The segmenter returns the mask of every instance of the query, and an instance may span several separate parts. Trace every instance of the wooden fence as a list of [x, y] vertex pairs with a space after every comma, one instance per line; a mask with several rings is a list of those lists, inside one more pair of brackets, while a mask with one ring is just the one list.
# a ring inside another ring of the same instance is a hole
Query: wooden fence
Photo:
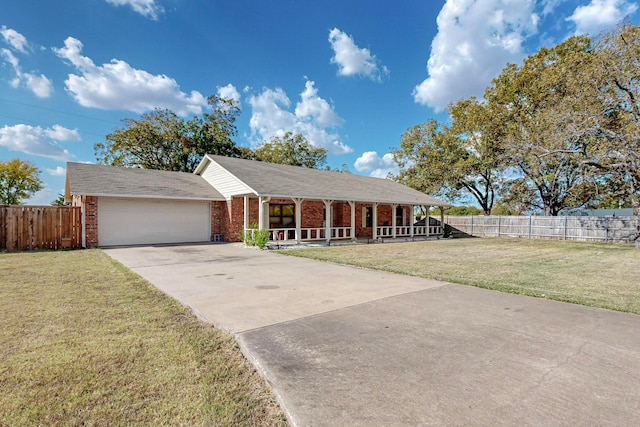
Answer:
[[12, 206], [0, 205], [0, 251], [20, 251], [40, 249], [49, 249], [78, 248], [82, 247], [81, 228], [81, 207], [31, 206]]
[[605, 217], [571, 216], [556, 217], [536, 216], [445, 216], [445, 223], [451, 226], [453, 235], [463, 235], [489, 237], [509, 236], [514, 237], [539, 238], [570, 240], [615, 242], [631, 242], [640, 230], [640, 220], [638, 216], [628, 217]]

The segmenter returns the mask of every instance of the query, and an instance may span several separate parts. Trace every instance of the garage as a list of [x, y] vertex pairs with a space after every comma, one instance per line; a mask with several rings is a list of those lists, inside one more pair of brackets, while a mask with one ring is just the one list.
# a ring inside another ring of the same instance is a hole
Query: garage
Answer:
[[184, 243], [210, 241], [211, 231], [211, 219], [210, 202], [201, 200], [188, 200], [98, 197], [98, 233], [100, 246], [130, 245], [137, 244]]

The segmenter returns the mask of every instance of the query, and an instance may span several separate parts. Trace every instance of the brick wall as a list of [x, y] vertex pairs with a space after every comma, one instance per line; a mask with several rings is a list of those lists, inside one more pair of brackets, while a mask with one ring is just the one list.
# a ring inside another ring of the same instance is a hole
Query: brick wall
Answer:
[[85, 208], [84, 206], [85, 213], [84, 219], [85, 223], [85, 235], [86, 237], [85, 244], [87, 248], [93, 248], [97, 247], [99, 243], [98, 228], [98, 196], [85, 196]]

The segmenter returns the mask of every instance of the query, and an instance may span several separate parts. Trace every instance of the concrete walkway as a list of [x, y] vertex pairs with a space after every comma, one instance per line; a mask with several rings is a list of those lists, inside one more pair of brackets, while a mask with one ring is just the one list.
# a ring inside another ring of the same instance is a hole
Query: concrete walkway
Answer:
[[292, 424], [302, 426], [509, 425], [636, 425], [640, 416], [640, 316], [561, 303], [290, 257], [227, 244], [106, 249], [107, 253], [216, 326], [234, 333], [245, 353], [264, 376], [280, 400]]

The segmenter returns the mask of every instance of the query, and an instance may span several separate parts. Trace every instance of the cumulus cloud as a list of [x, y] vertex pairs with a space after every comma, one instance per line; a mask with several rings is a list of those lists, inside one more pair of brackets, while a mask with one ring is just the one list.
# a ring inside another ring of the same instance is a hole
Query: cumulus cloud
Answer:
[[66, 168], [59, 166], [57, 166], [56, 169], [52, 169], [48, 168], [46, 170], [49, 175], [54, 176], [65, 176], [66, 172]]
[[241, 96], [235, 86], [231, 84], [227, 84], [226, 86], [220, 87], [217, 88], [217, 93], [218, 97], [227, 99], [231, 99], [236, 105], [240, 105]]
[[3, 25], [0, 29], [0, 33], [3, 37], [6, 43], [10, 45], [14, 49], [22, 53], [27, 53], [28, 43], [27, 39], [21, 34], [15, 30], [10, 29]]
[[482, 96], [484, 90], [509, 62], [517, 63], [524, 57], [523, 42], [529, 37], [537, 32], [539, 17], [534, 11], [536, 1], [528, 0], [447, 0], [437, 18], [438, 32], [432, 42], [430, 56], [427, 63], [428, 77], [414, 89], [413, 95], [416, 102], [433, 107], [437, 111], [443, 111], [449, 103], [470, 96]]
[[39, 126], [32, 126], [24, 124], [18, 124], [11, 126], [6, 125], [0, 129], [0, 146], [7, 148], [13, 151], [18, 151], [29, 154], [61, 160], [67, 160], [73, 157], [68, 150], [61, 147], [58, 142], [65, 141], [80, 140], [76, 130], [70, 130], [58, 125], [48, 129], [44, 129]]
[[334, 53], [330, 63], [338, 64], [338, 74], [344, 76], [361, 75], [375, 81], [381, 81], [382, 76], [390, 74], [386, 66], [379, 67], [377, 58], [366, 48], [359, 48], [355, 43], [353, 37], [334, 27], [329, 33], [329, 41]]
[[592, 0], [589, 4], [577, 7], [571, 16], [567, 17], [567, 21], [572, 21], [576, 26], [575, 35], [585, 34], [596, 35], [601, 31], [610, 28], [620, 22], [627, 16], [632, 14], [638, 10], [638, 6], [635, 2], [631, 2], [627, 0]]
[[389, 174], [393, 175], [397, 175], [399, 171], [398, 165], [394, 162], [392, 153], [387, 153], [380, 157], [376, 151], [366, 151], [355, 161], [354, 166], [358, 172], [362, 172], [369, 173], [370, 176], [382, 178], [387, 178]]
[[165, 75], [153, 75], [146, 71], [133, 68], [127, 63], [121, 60], [113, 59], [108, 63], [98, 66], [89, 58], [82, 55], [83, 44], [78, 40], [69, 36], [65, 41], [63, 48], [53, 48], [54, 52], [61, 58], [70, 62], [80, 74], [69, 74], [65, 82], [66, 89], [79, 104], [86, 107], [91, 107], [108, 110], [129, 110], [139, 114], [157, 108], [167, 108], [182, 116], [190, 114], [200, 114], [203, 107], [207, 105], [206, 99], [199, 91], [193, 91], [188, 95], [180, 90], [179, 86], [175, 80]]
[[143, 16], [153, 20], [157, 20], [160, 14], [164, 13], [164, 8], [155, 0], [105, 0], [110, 4], [117, 6], [129, 6], [136, 12]]
[[274, 136], [282, 137], [286, 132], [301, 133], [309, 142], [316, 146], [326, 148], [329, 153], [336, 154], [348, 153], [353, 150], [341, 141], [339, 136], [334, 129], [343, 124], [343, 119], [338, 116], [326, 100], [318, 96], [314, 81], [307, 80], [303, 91], [300, 95], [300, 100], [296, 105], [294, 111], [290, 111], [291, 101], [281, 88], [272, 89], [266, 88], [259, 94], [250, 96], [248, 102], [252, 109], [252, 115], [250, 121], [251, 135], [255, 145]]
[[[43, 74], [38, 74], [31, 72], [25, 72], [23, 71], [19, 60], [11, 50], [4, 48], [0, 50], [0, 55], [6, 63], [10, 64], [14, 71], [15, 77], [10, 81], [10, 85], [14, 88], [18, 88], [23, 85], [33, 92], [37, 97], [42, 98], [50, 97], [53, 91], [53, 83]], [[23, 35], [14, 30], [10, 29], [3, 25], [0, 30], [5, 42], [18, 53], [27, 54], [28, 41]]]

